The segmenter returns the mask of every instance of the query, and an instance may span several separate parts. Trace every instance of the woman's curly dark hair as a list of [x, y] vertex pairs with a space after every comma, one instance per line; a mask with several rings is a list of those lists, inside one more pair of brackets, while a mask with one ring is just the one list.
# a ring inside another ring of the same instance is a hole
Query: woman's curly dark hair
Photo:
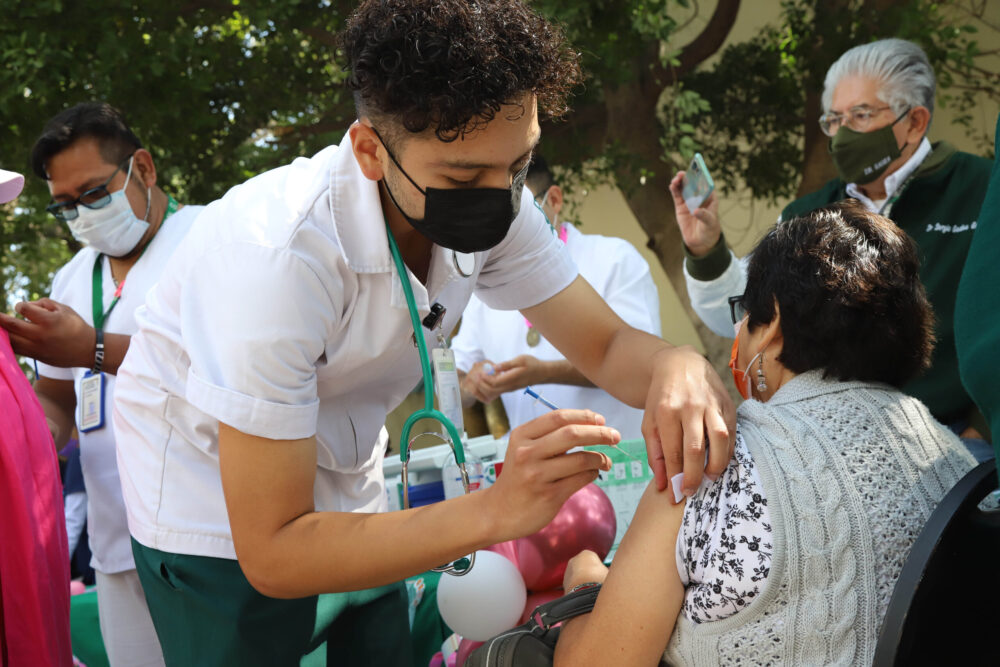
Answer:
[[846, 200], [777, 224], [763, 237], [751, 255], [742, 305], [748, 314], [749, 329], [771, 322], [778, 304], [784, 346], [777, 360], [796, 373], [823, 368], [825, 377], [883, 382], [899, 388], [930, 365], [934, 341], [934, 315], [919, 277], [919, 260], [915, 242], [891, 220], [871, 212], [855, 200]]
[[566, 114], [568, 92], [582, 80], [578, 55], [568, 45], [561, 29], [518, 0], [364, 0], [349, 18], [338, 40], [347, 60], [348, 84], [353, 91], [359, 114], [378, 122], [388, 118], [411, 133], [420, 133], [431, 127], [441, 141], [451, 141], [491, 121], [504, 105], [518, 103], [522, 94], [535, 93], [541, 111], [551, 118]]

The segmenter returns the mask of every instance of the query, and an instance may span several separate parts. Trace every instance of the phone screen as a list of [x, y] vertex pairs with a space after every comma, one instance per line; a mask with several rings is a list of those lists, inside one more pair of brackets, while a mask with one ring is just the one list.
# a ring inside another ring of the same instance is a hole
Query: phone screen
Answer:
[[692, 212], [703, 204], [714, 189], [714, 183], [708, 171], [704, 161], [700, 153], [696, 153], [685, 174], [682, 195], [688, 209]]

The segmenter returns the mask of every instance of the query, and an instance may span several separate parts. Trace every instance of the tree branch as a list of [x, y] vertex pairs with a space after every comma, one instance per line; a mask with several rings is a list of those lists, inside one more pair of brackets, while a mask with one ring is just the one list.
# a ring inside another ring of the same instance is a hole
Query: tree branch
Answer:
[[711, 17], [702, 32], [681, 50], [678, 67], [667, 68], [659, 65], [654, 67], [653, 74], [664, 87], [672, 85], [721, 48], [734, 25], [742, 0], [719, 0]]
[[306, 27], [301, 29], [304, 34], [313, 38], [318, 42], [335, 49], [337, 46], [337, 40], [335, 35], [329, 31], [320, 28], [310, 27]]

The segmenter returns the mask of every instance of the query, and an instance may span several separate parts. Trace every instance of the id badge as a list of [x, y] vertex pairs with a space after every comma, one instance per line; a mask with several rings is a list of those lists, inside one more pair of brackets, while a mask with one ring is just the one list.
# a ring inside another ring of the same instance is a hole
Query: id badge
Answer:
[[105, 377], [103, 372], [95, 374], [88, 370], [81, 381], [80, 402], [80, 432], [87, 432], [104, 427], [104, 405]]
[[460, 387], [453, 350], [446, 348], [433, 348], [431, 352], [435, 389], [438, 401], [438, 408], [453, 424], [460, 435], [464, 430]]

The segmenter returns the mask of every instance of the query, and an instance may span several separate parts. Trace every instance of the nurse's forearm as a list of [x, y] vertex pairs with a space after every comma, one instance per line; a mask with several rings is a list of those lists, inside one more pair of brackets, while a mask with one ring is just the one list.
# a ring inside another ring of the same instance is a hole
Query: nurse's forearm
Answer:
[[645, 408], [649, 388], [657, 361], [663, 352], [674, 351], [675, 347], [663, 340], [640, 330], [625, 325], [615, 333], [609, 342], [600, 364], [593, 373], [593, 382], [623, 402], [638, 409]]
[[429, 569], [489, 545], [533, 532], [546, 524], [570, 495], [597, 477], [597, 468], [609, 469], [608, 457], [595, 452], [564, 453], [583, 444], [614, 444], [621, 436], [588, 410], [553, 411], [515, 430], [510, 437], [503, 478], [486, 490], [417, 509], [379, 514], [314, 511], [314, 487], [318, 452], [315, 439], [274, 440], [243, 433], [224, 424], [219, 424], [219, 460], [223, 490], [236, 553], [245, 576], [258, 591], [271, 597], [288, 598], [380, 586]]
[[[124, 334], [116, 334], [104, 332], [104, 357], [102, 365], [102, 371], [109, 374], [115, 375], [127, 352], [130, 344], [131, 336]], [[90, 364], [84, 364], [85, 367]], [[89, 362], [92, 364], [93, 360]]]
[[316, 473], [316, 438], [277, 441], [247, 434], [220, 423], [219, 430], [220, 470], [235, 548], [242, 570], [252, 585], [261, 593], [275, 598], [295, 598], [326, 592], [354, 590], [386, 584], [442, 564], [489, 543], [487, 536], [495, 532], [482, 505], [484, 492], [408, 511], [377, 514], [314, 511], [313, 487]]
[[542, 362], [545, 376], [539, 383], [560, 384], [587, 387], [591, 387], [595, 386], [593, 382], [567, 360], [559, 360]]
[[334, 512], [310, 512], [294, 520], [275, 533], [268, 549], [255, 554], [247, 552], [240, 559], [241, 566], [256, 589], [266, 595], [279, 598], [293, 598], [327, 592], [340, 592], [384, 585], [430, 569], [487, 546], [497, 541], [488, 537], [491, 531], [483, 518], [486, 514], [480, 501], [484, 498], [477, 493], [411, 510], [377, 514]]

